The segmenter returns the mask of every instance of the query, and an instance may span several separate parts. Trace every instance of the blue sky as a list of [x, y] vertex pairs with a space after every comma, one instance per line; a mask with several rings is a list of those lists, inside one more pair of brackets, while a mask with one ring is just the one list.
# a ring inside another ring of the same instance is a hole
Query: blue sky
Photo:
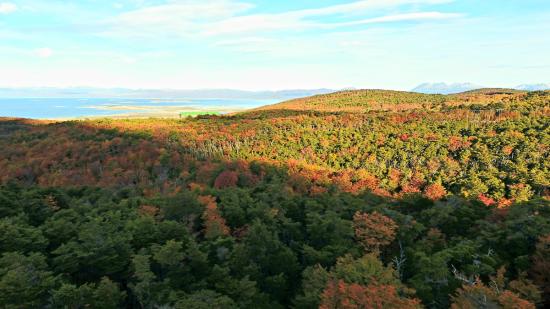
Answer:
[[472, 82], [480, 85], [509, 87], [524, 83], [550, 83], [550, 0], [366, 0], [362, 1], [314, 0], [124, 0], [116, 1], [86, 0], [76, 1], [0, 0], [0, 87], [71, 87], [75, 86], [190, 89], [203, 88], [273, 89], [306, 88], [367, 88], [410, 89], [423, 82]]

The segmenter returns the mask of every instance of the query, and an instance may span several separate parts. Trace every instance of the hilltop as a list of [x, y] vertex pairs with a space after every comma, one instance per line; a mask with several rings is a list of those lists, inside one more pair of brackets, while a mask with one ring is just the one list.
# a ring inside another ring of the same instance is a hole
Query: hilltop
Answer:
[[414, 110], [423, 111], [439, 111], [454, 107], [467, 107], [473, 105], [487, 105], [496, 103], [511, 104], [521, 102], [542, 92], [530, 92], [511, 89], [491, 88], [473, 90], [451, 95], [431, 94], [385, 90], [350, 90], [290, 100], [280, 103], [266, 106], [253, 110], [257, 111], [282, 110], [329, 112], [341, 112], [362, 113], [374, 111], [410, 111]]
[[291, 100], [280, 103], [259, 108], [258, 110], [303, 110], [329, 112], [343, 111], [350, 112], [365, 112], [375, 110], [384, 110], [392, 108], [411, 109], [420, 108], [424, 105], [434, 106], [445, 102], [445, 96], [441, 95], [436, 95], [422, 94], [411, 92], [407, 92], [387, 90], [372, 90], [349, 90]]

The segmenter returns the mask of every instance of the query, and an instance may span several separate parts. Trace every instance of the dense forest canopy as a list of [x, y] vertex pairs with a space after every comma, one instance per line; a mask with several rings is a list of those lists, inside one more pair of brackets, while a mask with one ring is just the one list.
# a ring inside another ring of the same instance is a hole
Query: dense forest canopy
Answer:
[[530, 308], [550, 306], [550, 92], [525, 92], [502, 89], [485, 89], [447, 96], [373, 90], [348, 91], [294, 100], [238, 114], [178, 119], [95, 120], [52, 122], [17, 119], [0, 120], [0, 304], [7, 308], [416, 308]]

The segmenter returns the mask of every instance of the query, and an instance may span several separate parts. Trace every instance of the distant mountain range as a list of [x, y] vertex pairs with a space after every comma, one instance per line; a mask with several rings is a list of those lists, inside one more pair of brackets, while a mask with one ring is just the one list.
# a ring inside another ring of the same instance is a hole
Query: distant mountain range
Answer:
[[[483, 88], [487, 88], [487, 87], [469, 83], [423, 83], [410, 91], [415, 92], [429, 94], [451, 94], [474, 90]], [[512, 89], [528, 91], [549, 90], [550, 88], [550, 84], [524, 84], [512, 88]]]
[[484, 88], [484, 87], [470, 83], [454, 83], [450, 84], [444, 83], [425, 83], [418, 86], [411, 91], [414, 92], [430, 94], [450, 94], [463, 92], [477, 89]]
[[291, 90], [271, 91], [250, 91], [227, 89], [208, 89], [186, 90], [156, 89], [133, 89], [115, 88], [111, 89], [89, 88], [0, 88], [0, 98], [132, 98], [155, 99], [234, 99], [267, 100], [274, 99], [285, 100], [321, 94], [331, 93], [337, 91], [332, 89]]
[[540, 83], [542, 84], [526, 84], [520, 85], [514, 88], [515, 89], [520, 90], [531, 91], [550, 90], [550, 84], [544, 84]]
[[[298, 98], [330, 93], [343, 90], [355, 90], [355, 88], [337, 89], [296, 89], [273, 91], [252, 91], [229, 89], [200, 89], [186, 90], [164, 89], [137, 89], [115, 88], [108, 89], [98, 88], [79, 87], [69, 88], [0, 88], [0, 98], [117, 98], [140, 99], [233, 99], [240, 100], [288, 100]], [[415, 92], [429, 94], [451, 94], [484, 88], [486, 87], [470, 83], [423, 83], [410, 91]], [[550, 84], [522, 84], [511, 89], [529, 91], [546, 90], [550, 90]]]

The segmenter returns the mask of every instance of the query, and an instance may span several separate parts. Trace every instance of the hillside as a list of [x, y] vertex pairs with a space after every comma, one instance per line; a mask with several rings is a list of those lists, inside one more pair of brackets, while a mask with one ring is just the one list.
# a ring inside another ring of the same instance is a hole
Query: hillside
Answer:
[[260, 108], [257, 110], [262, 110], [285, 109], [307, 111], [333, 112], [337, 111], [354, 112], [365, 112], [377, 110], [401, 109], [401, 110], [422, 108], [423, 105], [436, 106], [446, 101], [445, 96], [439, 95], [431, 95], [408, 92], [381, 90], [350, 90], [303, 98], [288, 101]]
[[470, 298], [480, 295], [496, 307], [529, 308], [550, 306], [548, 261], [550, 257], [550, 93], [486, 89], [445, 96], [376, 90], [354, 90], [293, 100], [239, 114], [178, 119], [104, 119], [63, 122], [49, 122], [20, 119], [0, 119], [0, 231], [0, 307], [134, 308], [342, 308], [346, 303], [377, 304], [382, 308], [445, 308], [471, 305]]
[[527, 100], [533, 96], [529, 92], [510, 89], [496, 89], [484, 88], [450, 95], [430, 94], [424, 94], [412, 92], [408, 92], [381, 90], [356, 90], [344, 91], [291, 100], [280, 103], [259, 108], [256, 110], [288, 110], [307, 111], [330, 112], [344, 112], [361, 113], [373, 111], [396, 111], [423, 110], [440, 111], [450, 107], [463, 107], [475, 104], [487, 105], [493, 103], [518, 103]]

